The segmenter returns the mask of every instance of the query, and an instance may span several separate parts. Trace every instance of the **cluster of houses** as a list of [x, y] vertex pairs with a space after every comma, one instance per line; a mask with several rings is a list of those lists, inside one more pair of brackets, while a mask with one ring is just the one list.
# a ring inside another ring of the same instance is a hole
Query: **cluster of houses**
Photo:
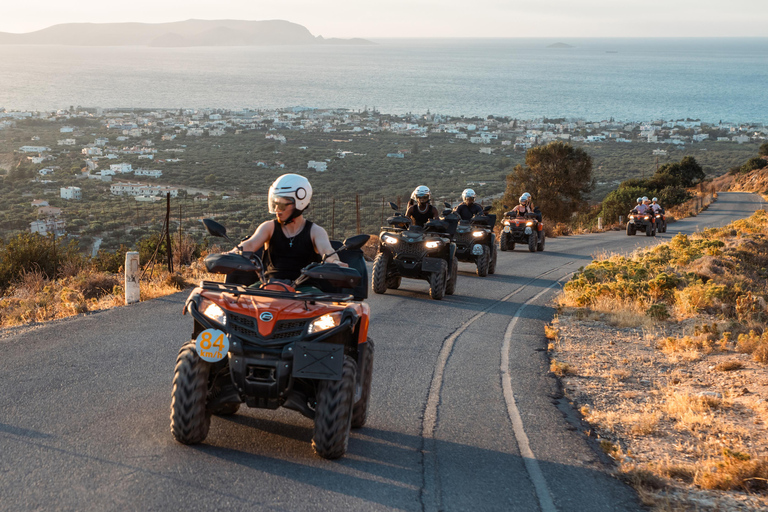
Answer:
[[[265, 140], [282, 146], [297, 132], [329, 133], [335, 142], [350, 142], [349, 134], [365, 134], [387, 132], [422, 138], [441, 133], [454, 143], [461, 141], [479, 146], [478, 152], [489, 155], [495, 152], [524, 151], [532, 147], [558, 140], [578, 143], [655, 144], [654, 152], [666, 151], [660, 145], [684, 145], [713, 140], [740, 143], [768, 140], [768, 126], [760, 123], [708, 123], [697, 120], [606, 121], [592, 122], [580, 119], [541, 119], [523, 120], [493, 117], [468, 119], [429, 113], [425, 114], [387, 115], [374, 110], [290, 108], [265, 110], [241, 109], [228, 110], [196, 109], [119, 110], [98, 108], [51, 112], [25, 112], [0, 110], [0, 130], [13, 126], [18, 120], [36, 118], [61, 122], [61, 138], [55, 143], [68, 153], [78, 146], [85, 162], [83, 176], [110, 182], [110, 192], [115, 195], [129, 195], [140, 201], [154, 201], [169, 193], [176, 198], [178, 188], [119, 180], [129, 173], [135, 178], [161, 178], [164, 172], [156, 168], [136, 168], [123, 160], [147, 160], [147, 167], [182, 162], [186, 146], [182, 144], [159, 151], [154, 141], [172, 141], [182, 135], [188, 137], [215, 137], [255, 130], [265, 131]], [[47, 166], [38, 171], [40, 180], [45, 181], [59, 169], [44, 162], [54, 159], [55, 150], [47, 146], [30, 144], [19, 147], [18, 151], [33, 163]], [[97, 137], [86, 143], [82, 142], [86, 136], [81, 129], [66, 124], [68, 120], [81, 117], [98, 119], [110, 132], [110, 137]], [[30, 229], [37, 232], [58, 232], [63, 230], [63, 222], [54, 214], [47, 214]], [[59, 197], [69, 200], [80, 200], [82, 196], [79, 187], [63, 187]], [[324, 160], [307, 160], [307, 170], [327, 172], [330, 159]], [[387, 154], [388, 158], [402, 159], [408, 157], [410, 150], [401, 149]], [[283, 162], [257, 161], [257, 167], [284, 168]], [[351, 151], [337, 150], [336, 158], [359, 154]], [[32, 143], [39, 141], [39, 137], [32, 137]]]

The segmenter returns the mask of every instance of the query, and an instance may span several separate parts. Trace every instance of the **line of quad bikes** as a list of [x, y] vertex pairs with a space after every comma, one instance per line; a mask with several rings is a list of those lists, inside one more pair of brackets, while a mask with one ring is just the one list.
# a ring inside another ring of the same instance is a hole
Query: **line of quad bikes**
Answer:
[[[368, 415], [374, 359], [374, 343], [368, 335], [370, 309], [365, 300], [368, 295], [367, 267], [361, 250], [371, 235], [356, 235], [342, 242], [332, 241], [335, 252], [348, 267], [326, 263], [325, 258], [302, 269], [300, 277], [290, 283], [269, 279], [265, 274], [264, 254], [242, 252], [207, 255], [204, 262], [209, 273], [226, 274], [225, 282], [204, 281], [188, 296], [183, 313], [193, 317], [192, 337], [179, 350], [173, 378], [170, 424], [173, 437], [182, 444], [197, 444], [206, 440], [212, 415], [225, 416], [236, 414], [243, 404], [251, 408], [272, 409], [289, 408], [313, 420], [312, 447], [317, 455], [331, 460], [346, 454], [351, 428], [363, 427]], [[440, 219], [432, 219], [423, 227], [415, 226], [390, 203], [395, 211], [380, 234], [379, 251], [374, 260], [371, 282], [374, 293], [380, 294], [399, 287], [403, 278], [427, 280], [430, 297], [438, 300], [455, 292], [458, 261], [474, 262], [478, 277], [495, 273], [497, 250], [508, 251], [521, 243], [531, 252], [544, 251], [545, 235], [539, 211], [519, 217], [513, 212], [504, 213], [498, 244], [493, 229], [496, 219], [488, 207], [469, 221], [460, 220], [447, 203]], [[202, 219], [210, 235], [229, 239], [223, 226], [210, 219]], [[648, 219], [632, 215], [626, 233], [638, 231]]]

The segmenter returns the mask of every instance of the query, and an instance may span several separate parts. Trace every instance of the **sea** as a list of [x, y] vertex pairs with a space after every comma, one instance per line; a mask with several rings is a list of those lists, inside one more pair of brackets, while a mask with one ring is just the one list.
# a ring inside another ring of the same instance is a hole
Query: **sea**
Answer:
[[698, 119], [708, 122], [768, 122], [768, 38], [574, 39], [511, 38], [507, 39], [374, 39], [375, 44], [363, 46], [316, 45], [308, 46], [160, 48], [0, 45], [0, 108], [11, 110], [54, 110], [72, 106], [114, 108], [178, 108], [265, 109], [289, 107], [371, 109], [390, 114], [433, 113], [454, 116], [507, 116], [518, 119], [555, 118], [639, 121], [665, 119]]

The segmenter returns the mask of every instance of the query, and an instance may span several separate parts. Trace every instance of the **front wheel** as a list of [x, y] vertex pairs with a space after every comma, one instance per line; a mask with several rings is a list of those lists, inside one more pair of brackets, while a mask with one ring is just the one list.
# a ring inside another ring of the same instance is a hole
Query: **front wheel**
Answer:
[[649, 225], [646, 225], [645, 233], [648, 237], [652, 236], [653, 232], [653, 228], [651, 224], [647, 224]]
[[357, 366], [356, 362], [349, 356], [345, 356], [342, 371], [342, 378], [337, 381], [322, 380], [318, 382], [312, 444], [314, 451], [320, 456], [327, 459], [335, 459], [344, 455], [347, 450], [350, 430], [351, 426]]
[[499, 245], [499, 249], [502, 251], [506, 252], [508, 250], [508, 246], [510, 243], [510, 239], [511, 237], [509, 233], [503, 232], [500, 237]]
[[498, 253], [496, 248], [495, 245], [491, 247], [491, 256], [489, 264], [488, 273], [490, 274], [494, 274], [496, 269], [497, 257]]
[[546, 235], [544, 230], [543, 229], [540, 233], [541, 236], [537, 245], [537, 251], [544, 251]]
[[536, 232], [533, 232], [528, 238], [528, 248], [530, 252], [536, 252], [538, 241], [538, 237]]
[[181, 347], [177, 357], [173, 381], [170, 424], [172, 434], [177, 441], [184, 444], [197, 444], [203, 441], [207, 436], [210, 424], [210, 414], [206, 408], [210, 363], [202, 360], [196, 353], [194, 339]]
[[359, 428], [365, 425], [367, 417], [367, 413], [369, 405], [374, 359], [374, 344], [371, 338], [367, 338], [366, 346], [362, 360], [362, 368], [357, 374], [357, 385], [361, 390], [360, 398], [355, 402], [353, 407], [351, 428]]
[[389, 289], [397, 289], [400, 287], [401, 283], [401, 276], [397, 276], [395, 277], [391, 277], [386, 279], [386, 288]]
[[483, 246], [483, 253], [477, 256], [475, 261], [476, 265], [476, 272], [478, 276], [483, 277], [487, 276], [489, 271], [490, 258], [490, 254], [489, 250], [487, 246]]
[[447, 278], [447, 264], [444, 260], [440, 260], [440, 269], [436, 272], [432, 272], [429, 277], [429, 286], [430, 284], [429, 293], [430, 297], [435, 300], [440, 300], [444, 298]]
[[458, 263], [458, 259], [454, 256], [452, 263], [451, 270], [449, 274], [450, 276], [446, 284], [446, 288], [445, 295], [453, 295], [455, 292], [457, 281]]
[[378, 253], [373, 264], [372, 279], [372, 290], [377, 294], [384, 294], [387, 289], [387, 275], [388, 259], [386, 254], [382, 253]]

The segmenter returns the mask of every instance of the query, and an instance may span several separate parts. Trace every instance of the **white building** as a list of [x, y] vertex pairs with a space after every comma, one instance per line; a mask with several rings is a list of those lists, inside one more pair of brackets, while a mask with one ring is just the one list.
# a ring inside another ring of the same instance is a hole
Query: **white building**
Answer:
[[46, 151], [50, 151], [50, 148], [42, 146], [23, 146], [18, 150], [24, 153], [41, 153]]
[[57, 141], [57, 145], [62, 146], [74, 146], [77, 140], [73, 139], [61, 139]]
[[325, 172], [327, 169], [327, 162], [321, 161], [317, 161], [309, 160], [307, 166], [308, 169], [314, 168], [315, 171], [320, 172]]
[[134, 172], [134, 176], [146, 176], [156, 178], [162, 176], [162, 170], [154, 170], [136, 169]]
[[178, 193], [178, 189], [173, 187], [147, 185], [142, 183], [131, 183], [121, 182], [119, 183], [115, 183], [110, 186], [110, 190], [113, 195], [147, 196], [165, 195], [166, 193], [170, 193], [172, 197], [176, 197]]
[[56, 171], [52, 168], [43, 168], [38, 171], [38, 174], [45, 176], [53, 174]]
[[132, 165], [129, 163], [120, 163], [116, 164], [110, 164], [110, 171], [112, 171], [112, 174], [119, 173], [128, 173], [133, 172]]
[[44, 220], [37, 220], [30, 223], [30, 229], [31, 233], [38, 233], [46, 237], [49, 233], [53, 233], [57, 236], [65, 236], [65, 221], [57, 218], [49, 218]]
[[94, 144], [97, 146], [105, 146], [109, 143], [109, 139], [107, 138], [96, 138]]
[[82, 198], [81, 189], [78, 187], [71, 186], [69, 187], [64, 187], [60, 188], [60, 196], [62, 199], [73, 200], [81, 200]]
[[488, 155], [492, 154], [493, 149], [489, 147], [483, 147], [485, 148], [480, 148], [479, 152], [483, 154], [488, 154]]
[[81, 150], [82, 155], [93, 156], [102, 156], [103, 153], [102, 148], [98, 147], [86, 147]]

